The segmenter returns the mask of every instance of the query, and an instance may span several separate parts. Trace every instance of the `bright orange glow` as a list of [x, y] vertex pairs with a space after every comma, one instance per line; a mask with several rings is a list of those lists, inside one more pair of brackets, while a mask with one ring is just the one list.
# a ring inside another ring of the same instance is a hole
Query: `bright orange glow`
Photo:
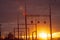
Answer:
[[36, 35], [33, 35], [34, 38], [36, 38]]
[[43, 32], [39, 34], [39, 37], [45, 39], [48, 37], [47, 33], [45, 33]]
[[52, 36], [53, 38], [57, 38], [60, 37], [60, 32], [55, 32], [57, 33], [53, 33]]

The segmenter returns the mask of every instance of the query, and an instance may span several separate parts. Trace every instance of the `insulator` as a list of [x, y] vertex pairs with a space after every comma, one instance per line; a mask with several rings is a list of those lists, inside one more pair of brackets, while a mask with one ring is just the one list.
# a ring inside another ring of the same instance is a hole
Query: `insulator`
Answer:
[[44, 21], [44, 24], [46, 24], [46, 21]]
[[33, 21], [30, 22], [33, 23]]
[[40, 21], [37, 22], [40, 23]]

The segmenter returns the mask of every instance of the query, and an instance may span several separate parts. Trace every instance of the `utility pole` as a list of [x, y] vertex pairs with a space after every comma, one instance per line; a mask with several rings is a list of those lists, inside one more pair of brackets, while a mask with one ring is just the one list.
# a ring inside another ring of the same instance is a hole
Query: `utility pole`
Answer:
[[36, 34], [36, 40], [37, 40], [37, 27], [36, 16], [35, 18], [35, 22]]
[[51, 1], [53, 0], [49, 0], [49, 12], [50, 24], [50, 30], [51, 40], [52, 40], [52, 28], [51, 17]]
[[0, 39], [1, 37], [1, 23], [0, 25]]
[[27, 40], [27, 15], [26, 4], [26, 0], [25, 1], [25, 14], [24, 12], [25, 19], [25, 23], [26, 35], [26, 40]]
[[[17, 21], [18, 33], [18, 40], [19, 40], [19, 12], [17, 15]], [[18, 4], [18, 0], [16, 0], [17, 5]]]
[[14, 29], [14, 39], [15, 37], [15, 27]]
[[18, 40], [19, 40], [19, 14], [17, 14], [17, 21], [18, 33]]
[[32, 34], [32, 40], [36, 40], [38, 39], [34, 39], [34, 33], [36, 33], [36, 31], [33, 31]]

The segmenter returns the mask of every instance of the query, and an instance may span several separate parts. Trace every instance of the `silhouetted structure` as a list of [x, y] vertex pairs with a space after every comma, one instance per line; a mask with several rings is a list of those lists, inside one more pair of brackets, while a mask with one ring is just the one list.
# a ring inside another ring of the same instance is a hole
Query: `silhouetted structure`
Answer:
[[0, 40], [2, 40], [1, 35], [1, 23], [0, 26]]
[[14, 38], [12, 33], [10, 33], [9, 32], [8, 37], [7, 37], [3, 40], [13, 40]]
[[1, 23], [0, 25], [0, 39], [1, 37]]

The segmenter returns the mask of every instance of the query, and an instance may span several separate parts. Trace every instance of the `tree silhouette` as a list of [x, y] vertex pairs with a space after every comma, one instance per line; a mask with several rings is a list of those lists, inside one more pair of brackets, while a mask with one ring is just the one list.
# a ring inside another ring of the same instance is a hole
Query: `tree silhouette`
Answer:
[[12, 33], [10, 33], [9, 32], [8, 37], [7, 37], [3, 40], [13, 40], [14, 37]]

